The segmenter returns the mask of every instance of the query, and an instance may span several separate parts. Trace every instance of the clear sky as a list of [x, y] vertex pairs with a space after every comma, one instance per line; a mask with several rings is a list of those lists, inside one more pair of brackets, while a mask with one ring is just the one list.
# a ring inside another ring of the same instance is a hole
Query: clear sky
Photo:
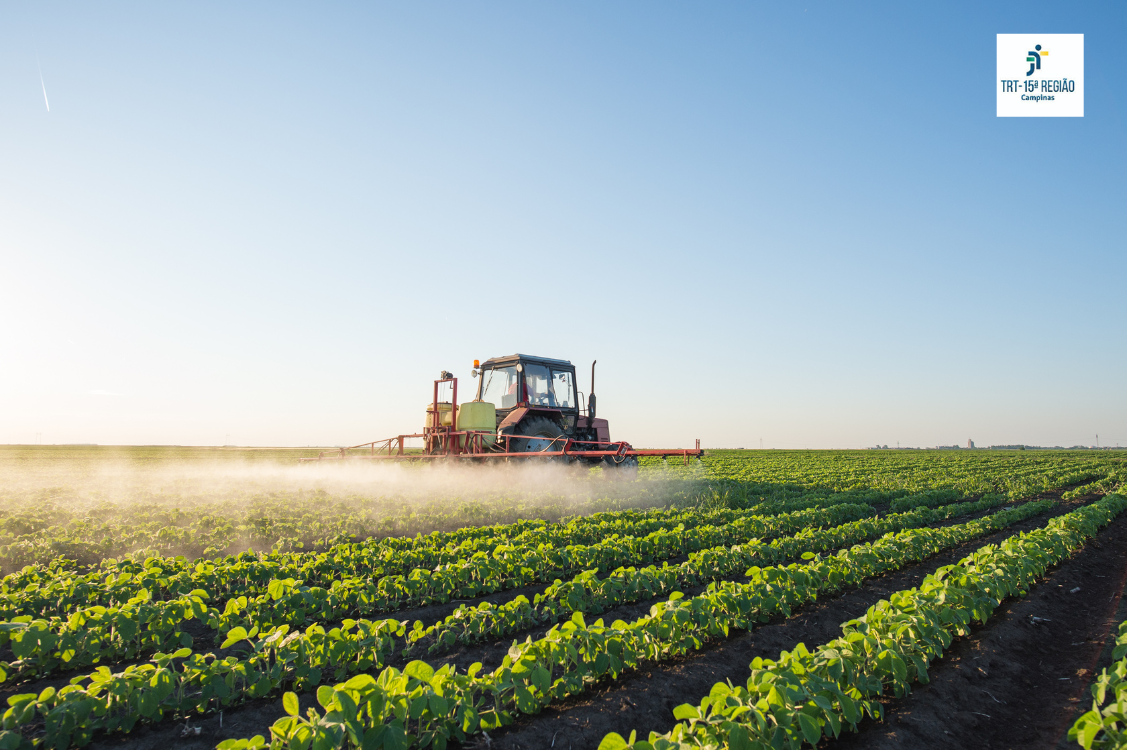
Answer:
[[[1127, 23], [1125, 3], [812, 3], [791, 3], [221, 3], [5, 3], [0, 14], [0, 441], [275, 445], [350, 444], [419, 429], [433, 379], [446, 367], [469, 388], [472, 359], [520, 352], [598, 363], [596, 391], [614, 437], [642, 446], [844, 447], [955, 444], [1126, 444], [1127, 404]], [[995, 118], [996, 33], [1085, 33], [1085, 118]]]

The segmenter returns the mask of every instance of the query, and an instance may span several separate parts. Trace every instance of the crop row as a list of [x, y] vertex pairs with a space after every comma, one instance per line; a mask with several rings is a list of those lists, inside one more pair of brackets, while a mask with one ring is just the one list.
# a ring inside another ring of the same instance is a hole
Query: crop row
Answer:
[[[835, 504], [846, 502], [883, 502], [909, 493], [905, 491], [854, 491], [841, 494], [844, 499], [829, 498], [834, 494], [827, 490], [808, 491], [798, 488], [791, 491], [771, 493], [769, 498], [748, 492], [743, 486], [741, 508], [721, 507], [716, 521], [704, 517], [704, 506], [719, 495], [717, 488], [707, 487], [686, 504], [648, 510], [626, 509], [571, 517], [555, 522], [538, 519], [524, 519], [502, 524], [467, 526], [449, 531], [412, 536], [379, 536], [360, 542], [347, 542], [325, 551], [332, 554], [340, 550], [362, 549], [372, 552], [387, 551], [401, 553], [458, 548], [466, 542], [504, 538], [512, 541], [542, 533], [580, 534], [573, 543], [582, 542], [584, 533], [635, 535], [658, 528], [665, 523], [725, 523], [748, 510], [765, 513], [777, 506], [810, 507], [821, 502]], [[14, 591], [36, 583], [42, 584], [58, 577], [76, 576], [78, 568], [74, 562], [61, 557], [44, 564], [30, 565], [18, 572], [5, 576], [0, 585]], [[96, 577], [125, 572], [137, 574], [159, 562], [170, 575], [193, 567], [192, 562], [180, 557], [155, 557], [146, 561], [128, 557], [120, 560], [107, 559], [92, 572]], [[253, 555], [259, 559], [285, 564], [289, 561], [317, 558], [322, 552], [274, 552]], [[236, 554], [216, 561], [243, 559], [243, 555]], [[642, 527], [659, 522], [650, 528]]]
[[[376, 622], [348, 620], [331, 630], [312, 624], [304, 633], [290, 631], [285, 625], [256, 640], [257, 633], [237, 632], [253, 645], [250, 654], [243, 657], [193, 653], [187, 647], [170, 654], [156, 654], [150, 663], [130, 666], [118, 674], [103, 666], [89, 676], [76, 678], [65, 687], [9, 697], [0, 732], [0, 749], [13, 750], [18, 745], [43, 744], [50, 748], [86, 745], [95, 731], [129, 731], [140, 721], [157, 721], [164, 717], [193, 715], [267, 695], [285, 686], [301, 689], [319, 684], [325, 675], [342, 680], [348, 675], [382, 666], [404, 629], [402, 624], [390, 619]], [[42, 722], [45, 733], [31, 744], [20, 730]]]
[[[1099, 479], [1125, 463], [1125, 452], [987, 451], [841, 451], [822, 453], [759, 451], [710, 451], [706, 458], [687, 467], [644, 466], [637, 481], [609, 483], [596, 478], [577, 479], [552, 489], [521, 482], [502, 491], [480, 489], [470, 482], [439, 498], [412, 481], [393, 494], [366, 497], [321, 491], [258, 491], [241, 480], [220, 493], [210, 480], [206, 488], [193, 481], [159, 489], [146, 481], [128, 499], [112, 491], [95, 501], [77, 485], [37, 489], [0, 488], [0, 570], [8, 574], [32, 563], [54, 563], [22, 579], [27, 584], [39, 573], [84, 571], [105, 561], [104, 574], [117, 573], [124, 557], [131, 572], [148, 557], [171, 559], [179, 550], [188, 557], [215, 560], [249, 549], [279, 551], [263, 555], [286, 555], [288, 550], [323, 551], [343, 541], [392, 537], [428, 539], [436, 529], [456, 544], [479, 533], [476, 527], [521, 518], [541, 517], [554, 522], [570, 515], [692, 501], [706, 487], [726, 486], [746, 506], [760, 495], [775, 501], [815, 492], [825, 493], [873, 487], [892, 493], [954, 487], [974, 496], [1031, 488], [1026, 497], [1047, 487], [1063, 487], [1081, 471]], [[168, 574], [176, 572], [170, 563], [162, 562]], [[293, 576], [311, 582], [310, 575]]]
[[[409, 643], [430, 642], [429, 653], [436, 653], [456, 643], [466, 643], [509, 635], [537, 625], [546, 625], [568, 619], [575, 610], [588, 614], [603, 612], [612, 607], [662, 596], [689, 586], [697, 586], [738, 574], [754, 565], [772, 564], [810, 552], [824, 552], [878, 538], [893, 531], [917, 527], [999, 506], [1006, 501], [1002, 496], [993, 496], [980, 501], [954, 504], [935, 509], [922, 507], [910, 512], [854, 520], [823, 530], [811, 528], [791, 537], [781, 537], [768, 543], [755, 539], [744, 545], [721, 546], [691, 554], [688, 560], [678, 565], [618, 568], [603, 579], [594, 571], [584, 571], [568, 581], [555, 581], [531, 602], [524, 595], [502, 604], [484, 602], [476, 607], [461, 606], [444, 620], [425, 629], [420, 621], [406, 636]], [[829, 522], [848, 519], [850, 506], [841, 506], [844, 510], [842, 519], [827, 518]]]
[[[187, 466], [174, 484], [154, 464], [131, 471], [129, 490], [121, 483], [65, 470], [69, 461], [51, 458], [50, 486], [38, 486], [47, 475], [34, 470], [27, 481], [6, 482], [0, 489], [0, 569], [6, 575], [30, 564], [49, 562], [61, 556], [72, 560], [72, 566], [92, 566], [108, 558], [184, 556], [212, 559], [247, 550], [322, 550], [337, 543], [386, 537], [408, 537], [523, 518], [559, 519], [599, 511], [687, 502], [706, 485], [705, 476], [674, 482], [667, 479], [609, 483], [597, 477], [578, 477], [549, 487], [519, 470], [511, 472], [518, 481], [504, 486], [471, 480], [438, 488], [425, 471], [407, 470], [400, 486], [370, 487], [375, 493], [325, 475], [285, 478], [284, 484], [313, 482], [345, 491], [306, 490], [271, 488], [239, 471], [200, 472]], [[292, 464], [294, 456], [275, 455]], [[45, 466], [43, 453], [33, 462]], [[70, 464], [84, 474], [87, 469]]]
[[[722, 508], [703, 512], [703, 502], [693, 509], [675, 508], [643, 512], [633, 510], [599, 513], [561, 523], [523, 521], [502, 525], [473, 527], [411, 538], [393, 537], [337, 545], [323, 552], [299, 552], [245, 553], [214, 561], [167, 558], [108, 560], [96, 570], [82, 574], [60, 560], [41, 566], [31, 566], [0, 581], [0, 618], [9, 620], [19, 616], [64, 616], [81, 607], [122, 605], [147, 590], [151, 600], [175, 598], [197, 589], [207, 590], [215, 597], [262, 594], [270, 581], [292, 578], [314, 586], [328, 586], [338, 575], [408, 575], [414, 568], [432, 568], [504, 545], [590, 543], [613, 534], [636, 535], [677, 525], [724, 524], [744, 514], [786, 511], [847, 501], [873, 503], [894, 500], [896, 510], [903, 510], [940, 491], [934, 490], [907, 498], [905, 490], [854, 489], [829, 497], [829, 490], [810, 491], [800, 497], [780, 493], [780, 488], [724, 480], [718, 485], [741, 496], [742, 509]], [[760, 489], [770, 493], [771, 500], [757, 494]]]
[[500, 546], [490, 555], [479, 553], [468, 560], [428, 570], [414, 570], [410, 576], [387, 577], [375, 582], [359, 579], [336, 581], [330, 589], [317, 590], [282, 581], [276, 589], [250, 600], [230, 600], [216, 627], [222, 631], [239, 624], [261, 622], [300, 622], [306, 612], [317, 612], [313, 619], [324, 620], [350, 612], [394, 611], [402, 608], [472, 597], [514, 588], [584, 570], [606, 571], [623, 565], [625, 561], [651, 562], [722, 545], [743, 543], [755, 538], [771, 537], [835, 523], [846, 518], [861, 518], [873, 512], [869, 505], [851, 504], [804, 510], [773, 516], [742, 517], [726, 525], [656, 531], [645, 537], [612, 537], [591, 545], [576, 545], [560, 548], [544, 545], [534, 548]]
[[[513, 645], [499, 668], [482, 676], [480, 663], [461, 673], [448, 664], [438, 670], [421, 661], [410, 662], [402, 672], [389, 666], [377, 677], [360, 674], [341, 684], [319, 687], [317, 698], [324, 710], [309, 709], [306, 717], [299, 716], [296, 698], [284, 695], [285, 716], [271, 727], [273, 748], [333, 748], [347, 743], [367, 747], [446, 747], [447, 742], [512, 722], [517, 713], [536, 713], [547, 704], [581, 692], [598, 680], [615, 677], [645, 662], [670, 659], [701, 647], [710, 638], [726, 637], [734, 629], [747, 629], [778, 614], [788, 615], [794, 607], [935, 553], [1049, 509], [1051, 502], [1033, 502], [964, 524], [934, 529], [910, 529], [826, 558], [810, 554], [804, 564], [749, 569], [750, 582], [712, 584], [705, 593], [688, 599], [677, 593], [631, 624], [619, 620], [607, 627], [599, 620], [588, 626], [579, 611], [562, 627], [553, 626], [543, 639]], [[261, 747], [267, 741], [260, 735], [249, 739], [224, 741], [221, 750]]]
[[1013, 500], [1033, 496], [1043, 491], [1098, 479], [1126, 464], [1125, 452], [1026, 451], [876, 451], [815, 454], [769, 451], [711, 451], [704, 465], [711, 479], [774, 485], [792, 485], [841, 491], [864, 487], [876, 489], [905, 489], [914, 492], [935, 489], [958, 489], [968, 496], [1007, 492]]
[[919, 507], [933, 507], [953, 502], [961, 498], [964, 494], [957, 490], [947, 489], [941, 489], [916, 494], [895, 499], [890, 504], [890, 511], [895, 512], [907, 511]]
[[1113, 662], [1109, 670], [1105, 668], [1091, 687], [1093, 699], [1092, 708], [1078, 719], [1069, 731], [1068, 736], [1086, 750], [1113, 750], [1127, 747], [1127, 722], [1126, 718], [1127, 702], [1127, 662], [1126, 657], [1127, 635], [1127, 622], [1123, 621], [1119, 629], [1119, 636], [1112, 654]]
[[[265, 593], [272, 580], [296, 579], [310, 586], [329, 586], [341, 577], [360, 576], [368, 578], [411, 574], [416, 569], [430, 569], [463, 561], [481, 553], [491, 554], [500, 547], [591, 545], [614, 536], [642, 536], [659, 531], [728, 525], [745, 518], [793, 512], [797, 510], [841, 504], [837, 496], [824, 493], [781, 502], [757, 502], [750, 509], [668, 510], [649, 513], [626, 511], [573, 519], [567, 523], [519, 522], [502, 527], [488, 527], [454, 544], [455, 532], [411, 539], [387, 538], [370, 542], [340, 545], [322, 553], [247, 553], [217, 561], [187, 561], [182, 558], [153, 558], [140, 563], [130, 560], [118, 561], [83, 575], [59, 566], [43, 566], [6, 577], [0, 587], [0, 619], [9, 620], [26, 615], [63, 617], [82, 607], [120, 605], [147, 594], [150, 600], [174, 599], [195, 590], [207, 590], [214, 598]], [[854, 501], [886, 499], [891, 493], [844, 493]]]
[[[392, 637], [404, 634], [403, 626], [393, 619], [375, 623], [347, 621], [342, 627], [327, 630], [315, 624], [302, 633], [290, 632], [285, 625], [272, 632], [231, 631], [225, 648], [242, 639], [252, 647], [245, 657], [192, 654], [187, 649], [154, 658], [150, 664], [132, 666], [117, 675], [104, 667], [60, 690], [13, 697], [3, 729], [14, 731], [41, 722], [45, 725], [45, 740], [49, 745], [84, 744], [95, 730], [128, 731], [139, 720], [157, 720], [168, 715], [183, 715], [223, 707], [288, 686], [298, 689], [317, 684], [328, 673], [336, 679], [383, 664], [382, 656], [392, 649]], [[0, 735], [0, 748], [5, 740], [15, 735]], [[549, 634], [561, 633], [555, 627]], [[998, 522], [1009, 520], [1001, 515]]]
[[1126, 466], [1124, 465], [1102, 478], [1066, 491], [1063, 495], [1064, 500], [1070, 500], [1090, 494], [1106, 494], [1114, 492], [1124, 493], [1127, 482], [1127, 475]]
[[[309, 627], [304, 634], [290, 633], [286, 625], [275, 631], [261, 633], [239, 629], [230, 633], [225, 647], [244, 639], [251, 645], [251, 654], [244, 658], [191, 654], [186, 648], [171, 656], [157, 656], [152, 664], [113, 675], [106, 667], [72, 684], [85, 684], [84, 700], [95, 700], [104, 696], [136, 695], [138, 701], [119, 700], [116, 706], [108, 704], [97, 712], [101, 728], [127, 730], [140, 718], [159, 718], [168, 711], [180, 713], [230, 705], [233, 701], [260, 696], [283, 685], [300, 686], [319, 683], [323, 669], [330, 668], [339, 680], [346, 664], [358, 671], [382, 663], [382, 655], [391, 649], [391, 635], [403, 635], [403, 627], [392, 619], [376, 624], [347, 622], [339, 629], [326, 630], [317, 626]], [[86, 736], [68, 717], [62, 724], [77, 742]], [[60, 714], [71, 718], [84, 704], [73, 699]], [[142, 695], [136, 692], [147, 680], [160, 689]], [[174, 672], [170, 659], [181, 665], [181, 672]], [[49, 701], [55, 693], [42, 694], [43, 701]]]
[[[179, 715], [225, 707], [244, 699], [260, 697], [287, 685], [299, 689], [319, 683], [325, 671], [337, 679], [383, 664], [383, 657], [392, 649], [393, 638], [404, 635], [403, 625], [391, 619], [375, 623], [347, 621], [341, 627], [328, 630], [312, 624], [304, 633], [291, 632], [287, 624], [272, 630], [236, 628], [229, 632], [223, 649], [246, 640], [251, 653], [243, 657], [192, 653], [187, 647], [171, 655], [157, 654], [151, 664], [130, 667], [116, 675], [104, 666], [85, 678], [77, 678], [61, 691], [48, 690], [38, 696], [23, 695], [23, 712], [12, 712], [14, 727], [24, 726], [40, 717], [46, 723], [49, 742], [85, 743], [94, 729], [129, 731], [138, 720], [157, 720], [169, 714]], [[866, 506], [845, 506], [830, 508], [831, 516], [864, 512]], [[40, 713], [26, 708], [33, 697]]]
[[944, 652], [955, 637], [968, 634], [971, 621], [985, 622], [1005, 598], [1025, 596], [1029, 587], [1049, 568], [1068, 558], [1083, 542], [1125, 510], [1126, 497], [1112, 495], [1099, 502], [1053, 520], [1045, 527], [981, 549], [954, 565], [942, 566], [915, 588], [899, 592], [871, 607], [865, 615], [844, 624], [844, 635], [811, 651], [801, 644], [777, 660], [755, 658], [745, 687], [718, 683], [697, 707], [685, 704], [674, 710], [679, 722], [671, 732], [641, 741], [611, 733], [600, 745], [600, 750], [689, 750], [693, 748], [799, 748], [806, 743], [816, 746], [823, 738], [838, 737], [845, 726], [855, 730], [865, 715], [881, 719], [884, 709], [879, 699], [888, 690], [897, 698], [910, 691], [912, 682], [928, 682], [927, 666]]
[[198, 589], [171, 600], [153, 601], [144, 594], [116, 607], [86, 607], [64, 618], [34, 618], [26, 615], [0, 625], [0, 645], [10, 643], [15, 660], [0, 664], [0, 679], [46, 674], [63, 667], [73, 669], [193, 644], [184, 626], [196, 618], [216, 633], [217, 641], [234, 628], [268, 630], [284, 623], [298, 629], [312, 622], [338, 620], [480, 595], [587, 569], [605, 570], [623, 565], [625, 561], [648, 561], [821, 525], [865, 516], [874, 511], [868, 505], [846, 505], [823, 509], [811, 509], [775, 516], [740, 517], [727, 525], [656, 531], [644, 537], [612, 537], [592, 545], [520, 547], [498, 546], [490, 556], [480, 551], [468, 560], [430, 570], [417, 569], [407, 576], [386, 576], [377, 580], [355, 577], [338, 579], [328, 588], [306, 586], [292, 579], [270, 581], [264, 594], [229, 599], [222, 610], [207, 605], [208, 593]]

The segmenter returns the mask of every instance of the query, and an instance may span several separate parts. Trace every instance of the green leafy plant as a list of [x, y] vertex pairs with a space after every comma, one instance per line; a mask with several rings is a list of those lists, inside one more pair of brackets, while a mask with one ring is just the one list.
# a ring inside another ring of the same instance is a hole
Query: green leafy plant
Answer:
[[[188, 619], [199, 618], [216, 633], [218, 642], [232, 629], [267, 630], [285, 624], [293, 628], [351, 617], [360, 617], [511, 588], [587, 568], [604, 571], [625, 561], [661, 559], [721, 544], [731, 544], [837, 521], [844, 507], [856, 518], [871, 512], [870, 506], [857, 505], [803, 510], [769, 516], [742, 514], [722, 526], [702, 525], [687, 529], [681, 524], [640, 537], [610, 536], [594, 544], [557, 547], [547, 544], [522, 547], [499, 543], [490, 555], [478, 551], [465, 560], [412, 571], [408, 576], [384, 576], [378, 579], [341, 576], [327, 588], [306, 585], [293, 579], [269, 579], [262, 594], [229, 599], [222, 610], [204, 606], [207, 593], [200, 589], [167, 602], [150, 602], [148, 590], [118, 608], [88, 607], [65, 619], [33, 620], [25, 615], [0, 628], [0, 646], [9, 637], [16, 660], [0, 664], [0, 682], [14, 675], [43, 674], [61, 666], [75, 668], [108, 660], [137, 657], [171, 647], [193, 645], [182, 626]], [[213, 579], [226, 573], [222, 566], [210, 565], [203, 572]]]
[[696, 706], [685, 704], [674, 710], [679, 723], [669, 734], [653, 734], [645, 741], [612, 733], [602, 740], [600, 750], [670, 750], [695, 747], [774, 748], [800, 749], [805, 744], [816, 746], [825, 737], [838, 737], [844, 728], [855, 729], [864, 716], [883, 717], [879, 698], [888, 690], [897, 698], [909, 692], [913, 683], [928, 681], [928, 664], [942, 654], [955, 637], [967, 634], [972, 621], [985, 622], [1005, 597], [1022, 597], [1047, 569], [1065, 559], [1087, 539], [1125, 510], [1126, 497], [1111, 495], [1102, 501], [1051, 521], [1045, 527], [978, 550], [955, 565], [942, 566], [918, 587], [897, 593], [871, 607], [865, 615], [844, 624], [844, 636], [811, 651], [802, 643], [776, 660], [757, 658], [751, 664], [751, 676], [744, 687], [720, 682]]
[[678, 566], [649, 566], [642, 568], [618, 568], [602, 579], [595, 571], [584, 571], [568, 581], [557, 580], [531, 601], [522, 595], [501, 605], [485, 602], [475, 607], [461, 606], [445, 619], [426, 629], [419, 621], [407, 635], [408, 643], [430, 642], [429, 653], [438, 653], [457, 643], [468, 643], [512, 634], [536, 625], [544, 625], [568, 619], [574, 611], [595, 615], [611, 607], [669, 594], [686, 586], [694, 586], [739, 574], [751, 566], [777, 563], [810, 552], [823, 552], [877, 538], [889, 532], [920, 526], [998, 506], [1006, 501], [999, 495], [975, 502], [954, 504], [938, 509], [921, 507], [914, 511], [870, 518], [866, 506], [836, 506], [825, 511], [824, 523], [848, 522], [829, 529], [807, 527], [793, 536], [781, 537], [768, 543], [756, 538], [744, 545], [720, 546], [694, 553]]
[[[387, 667], [378, 678], [363, 676], [318, 691], [324, 712], [311, 708], [306, 717], [288, 715], [271, 726], [271, 745], [276, 748], [334, 747], [394, 738], [398, 746], [445, 747], [447, 742], [512, 722], [517, 714], [538, 712], [544, 705], [581, 692], [597, 680], [613, 678], [648, 661], [669, 659], [701, 647], [708, 639], [727, 636], [732, 629], [745, 629], [776, 614], [788, 614], [803, 603], [952, 546], [1048, 509], [1051, 502], [1033, 502], [958, 526], [904, 531], [829, 557], [811, 556], [806, 563], [751, 569], [749, 584], [712, 584], [704, 594], [686, 599], [678, 592], [631, 624], [618, 620], [607, 627], [600, 619], [589, 626], [579, 612], [538, 640], [512, 645], [500, 668], [483, 675], [479, 663], [462, 673], [447, 666], [438, 670], [420, 661], [409, 664], [403, 673]], [[222, 743], [221, 750], [235, 750], [264, 744], [262, 737]]]
[[1078, 719], [1068, 732], [1068, 737], [1087, 750], [1112, 750], [1116, 748], [1125, 748], [1127, 744], [1126, 699], [1127, 665], [1126, 656], [1127, 634], [1127, 622], [1123, 621], [1119, 628], [1119, 634], [1112, 655], [1112, 666], [1104, 669], [1091, 687], [1093, 699], [1092, 708]]

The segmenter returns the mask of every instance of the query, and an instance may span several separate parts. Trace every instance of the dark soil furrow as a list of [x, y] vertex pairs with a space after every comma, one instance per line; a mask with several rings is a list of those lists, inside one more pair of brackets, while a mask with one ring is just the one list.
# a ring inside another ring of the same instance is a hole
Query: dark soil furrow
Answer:
[[[475, 607], [484, 602], [501, 605], [523, 595], [532, 601], [535, 596], [544, 592], [549, 583], [539, 582], [514, 589], [506, 589], [475, 597], [395, 611], [352, 616], [372, 620], [395, 619], [406, 623], [410, 629], [417, 620], [427, 627], [443, 620], [462, 604]], [[104, 663], [59, 672], [48, 677], [20, 682], [14, 680], [0, 686], [0, 698], [17, 693], [39, 692], [48, 687], [58, 688], [70, 683], [71, 679], [88, 675], [96, 666], [106, 665], [116, 672], [133, 665], [150, 663], [148, 656]], [[228, 649], [220, 649], [215, 642], [216, 632], [198, 620], [189, 620], [182, 629], [194, 637], [193, 650], [205, 653], [211, 652], [221, 656], [245, 654], [249, 648], [242, 642]], [[665, 598], [661, 596], [627, 605], [593, 616], [603, 618], [608, 622], [618, 619], [630, 620], [646, 614], [654, 603]], [[452, 652], [438, 656], [428, 655], [425, 646], [416, 650], [408, 658], [399, 655], [405, 644], [402, 640], [386, 664], [399, 667], [415, 657], [446, 664]], [[504, 643], [507, 649], [514, 638], [522, 642], [528, 636], [541, 637], [549, 626], [539, 625], [495, 641], [470, 645], [470, 649]], [[966, 522], [1001, 511], [1014, 505], [1003, 505], [973, 514], [927, 525], [934, 528]], [[686, 596], [693, 596], [707, 589], [705, 585], [683, 589]], [[329, 628], [340, 624], [340, 620], [315, 620], [307, 623], [315, 622]], [[682, 555], [662, 561], [674, 565], [687, 561], [688, 555]], [[740, 574], [718, 580], [743, 581], [746, 577]], [[15, 659], [7, 648], [9, 661]], [[477, 660], [470, 658], [463, 667]]]
[[[710, 644], [697, 653], [631, 673], [614, 682], [605, 682], [582, 695], [550, 706], [537, 716], [526, 716], [492, 734], [490, 746], [493, 750], [548, 747], [556, 736], [556, 747], [595, 748], [608, 732], [616, 731], [625, 736], [634, 728], [645, 738], [650, 731], [667, 732], [676, 724], [671, 711], [681, 703], [698, 703], [718, 681], [742, 684], [749, 678], [749, 665], [754, 657], [775, 658], [801, 641], [813, 647], [842, 635], [840, 624], [865, 612], [872, 604], [896, 592], [919, 585], [924, 577], [943, 565], [952, 564], [981, 547], [1045, 525], [1050, 518], [1061, 515], [1095, 499], [1090, 497], [1064, 503], [1049, 513], [1037, 516], [894, 572], [870, 580], [834, 599], [808, 604], [789, 618], [778, 618], [755, 629]], [[485, 738], [476, 738], [471, 746], [485, 746]]]
[[[439, 655], [428, 655], [425, 648], [418, 648], [409, 658], [425, 659], [436, 666], [449, 663], [463, 670], [477, 661], [483, 663], [488, 670], [500, 663], [510, 646], [515, 640], [522, 642], [528, 637], [541, 638], [551, 625], [538, 625], [498, 639], [454, 647]], [[599, 617], [607, 624], [619, 619], [630, 622], [648, 614], [654, 604], [667, 600], [667, 594], [614, 607], [597, 614], [586, 615], [586, 621], [593, 621]], [[938, 528], [966, 523], [1016, 506], [1010, 503], [968, 515], [927, 524], [919, 528]], [[709, 584], [682, 587], [680, 591], [687, 597], [697, 596], [707, 590]], [[720, 581], [744, 582], [748, 579], [744, 572], [716, 579]], [[395, 657], [389, 660], [390, 665], [400, 667], [409, 660], [405, 658]], [[545, 591], [543, 587], [536, 589], [536, 594]], [[836, 548], [826, 554], [834, 554], [840, 548]], [[532, 600], [532, 594], [525, 595]]]
[[1112, 628], [1126, 619], [1126, 563], [1127, 528], [1125, 514], [1088, 543], [1085, 548], [1031, 588], [1027, 597], [1005, 601], [985, 626], [976, 627], [968, 637], [958, 639], [930, 669], [931, 683], [915, 687], [910, 696], [886, 701], [884, 721], [866, 721], [858, 734], [846, 735], [827, 745], [835, 750], [957, 747], [1001, 749], [1079, 747], [1065, 740], [1067, 730], [1091, 704], [1090, 685], [1106, 663], [1101, 662]]
[[[482, 661], [489, 656], [480, 656], [479, 651], [486, 648], [500, 660], [514, 640], [524, 641], [527, 636], [540, 638], [550, 626], [540, 625], [497, 640], [473, 644], [438, 655], [429, 655], [424, 647], [418, 647], [408, 658], [402, 655], [404, 640], [399, 641], [393, 654], [389, 656], [386, 665], [400, 668], [412, 659], [424, 659], [436, 664], [451, 663], [464, 669], [476, 661]], [[428, 626], [444, 619], [462, 604], [475, 607], [484, 602], [501, 605], [523, 595], [531, 599], [545, 590], [548, 584], [542, 582], [514, 589], [504, 590], [477, 597], [434, 604], [398, 612], [369, 615], [369, 619], [393, 618], [407, 623], [409, 629], [417, 620]], [[71, 679], [88, 675], [100, 664], [60, 672], [47, 677], [22, 682], [13, 680], [0, 686], [0, 699], [19, 693], [38, 693], [48, 687], [60, 688], [70, 683]], [[194, 650], [205, 653], [211, 652], [221, 656], [241, 656], [249, 650], [244, 642], [222, 650], [214, 641], [215, 631], [197, 620], [186, 621], [184, 629], [195, 637]], [[608, 622], [618, 619], [630, 620], [646, 614], [654, 603], [667, 597], [662, 596], [626, 605], [592, 617], [603, 617]], [[930, 528], [961, 523], [997, 512], [1011, 506], [1000, 506], [979, 513], [935, 523]], [[151, 663], [150, 656], [105, 663], [116, 673], [132, 665]], [[706, 586], [683, 588], [687, 596], [693, 596], [705, 590]], [[742, 581], [746, 577], [740, 574], [720, 580]], [[339, 622], [320, 621], [327, 629]]]
[[[866, 582], [862, 587], [830, 601], [809, 604], [788, 620], [770, 622], [753, 631], [713, 644], [692, 656], [664, 663], [598, 686], [584, 695], [549, 707], [538, 716], [527, 716], [493, 736], [493, 748], [595, 747], [608, 731], [665, 731], [675, 724], [670, 710], [682, 702], [697, 702], [715, 682], [728, 678], [744, 681], [748, 674], [748, 663], [756, 656], [774, 656], [801, 641], [818, 644], [840, 635], [839, 623], [866, 610], [875, 600], [914, 585], [938, 566], [956, 561], [973, 550], [1017, 532], [1042, 526], [1047, 520], [1096, 499], [1092, 496], [1065, 503], [1048, 513], [1017, 524], [919, 564]], [[275, 697], [250, 701], [225, 712], [192, 719], [189, 736], [182, 736], [183, 721], [138, 726], [128, 735], [99, 735], [89, 747], [119, 747], [131, 750], [163, 750], [171, 741], [184, 749], [204, 750], [223, 740], [268, 733], [270, 724], [283, 715], [280, 698]], [[469, 646], [439, 657], [424, 658], [435, 666], [450, 662], [463, 669], [477, 661], [487, 664], [499, 664], [513, 639], [507, 638], [494, 643]], [[317, 705], [313, 690], [299, 695], [302, 712]], [[519, 592], [499, 592], [478, 600], [505, 601]], [[962, 522], [1003, 509], [996, 509], [953, 521]], [[433, 606], [444, 615], [450, 612], [450, 604]], [[605, 620], [630, 618], [614, 613], [606, 613]], [[400, 619], [423, 613], [421, 609], [403, 613]], [[645, 614], [653, 602], [637, 604]], [[543, 585], [528, 587], [533, 592], [541, 592]], [[24, 686], [19, 692], [33, 692], [32, 686]], [[401, 660], [395, 657], [390, 662], [397, 666]]]

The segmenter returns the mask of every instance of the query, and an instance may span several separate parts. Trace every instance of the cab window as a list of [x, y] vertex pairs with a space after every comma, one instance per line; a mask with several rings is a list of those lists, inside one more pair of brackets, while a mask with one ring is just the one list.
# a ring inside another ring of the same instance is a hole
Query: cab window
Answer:
[[549, 370], [545, 365], [531, 364], [524, 364], [524, 372], [528, 401], [531, 406], [556, 406], [551, 389]]
[[575, 409], [575, 393], [572, 372], [566, 371], [552, 370], [552, 389], [553, 397], [557, 407], [563, 409]]
[[512, 366], [482, 371], [481, 379], [480, 400], [494, 404], [496, 409], [506, 409], [516, 406], [519, 397], [518, 388], [519, 383], [516, 367]]

